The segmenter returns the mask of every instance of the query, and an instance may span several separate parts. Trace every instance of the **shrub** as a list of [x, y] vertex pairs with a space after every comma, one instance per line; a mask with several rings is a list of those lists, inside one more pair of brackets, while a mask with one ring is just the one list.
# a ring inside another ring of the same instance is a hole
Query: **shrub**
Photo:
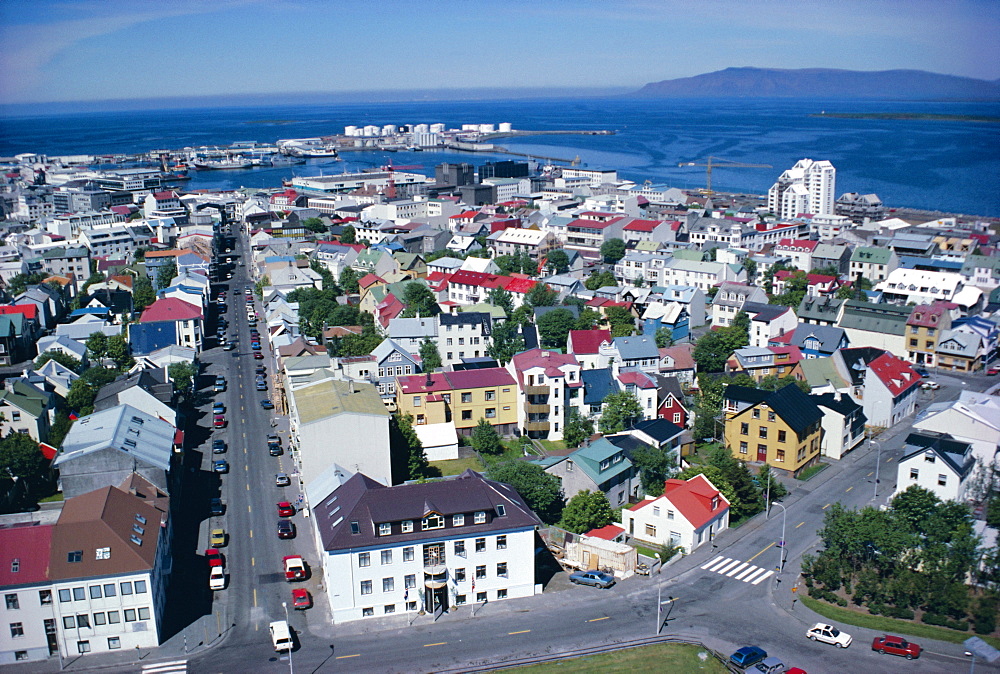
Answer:
[[997, 598], [992, 596], [987, 595], [979, 598], [975, 605], [973, 615], [973, 619], [975, 623], [974, 629], [977, 634], [991, 634], [996, 628], [997, 606]]
[[922, 617], [922, 621], [928, 624], [946, 627], [952, 629], [959, 631], [967, 631], [969, 626], [967, 621], [960, 621], [954, 620], [942, 615], [930, 613], [925, 613]]

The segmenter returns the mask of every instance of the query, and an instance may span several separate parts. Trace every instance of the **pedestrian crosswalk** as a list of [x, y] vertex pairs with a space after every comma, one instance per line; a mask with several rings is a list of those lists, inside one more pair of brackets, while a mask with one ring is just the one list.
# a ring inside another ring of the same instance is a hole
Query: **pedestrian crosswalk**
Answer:
[[719, 555], [699, 568], [706, 570], [750, 584], [757, 585], [774, 574], [774, 571], [732, 558], [728, 558], [723, 555]]
[[143, 665], [142, 670], [143, 674], [181, 674], [187, 672], [187, 660], [178, 660], [174, 661], [149, 663]]

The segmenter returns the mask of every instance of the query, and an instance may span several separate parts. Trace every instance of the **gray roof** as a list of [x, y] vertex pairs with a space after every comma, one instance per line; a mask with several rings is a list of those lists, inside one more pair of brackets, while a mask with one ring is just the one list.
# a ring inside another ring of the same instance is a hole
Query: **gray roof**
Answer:
[[831, 322], [836, 322], [838, 318], [840, 310], [844, 300], [833, 298], [829, 296], [817, 297], [806, 295], [802, 300], [796, 310], [797, 315], [801, 321], [815, 320]]
[[751, 320], [768, 323], [778, 318], [791, 309], [783, 305], [775, 305], [757, 302], [745, 302], [741, 310], [752, 315]]
[[800, 324], [793, 333], [790, 344], [797, 346], [801, 349], [805, 347], [806, 340], [817, 339], [819, 344], [816, 350], [822, 353], [831, 354], [841, 346], [841, 342], [845, 337], [846, 332], [842, 328], [831, 326], [804, 324]]
[[981, 339], [978, 335], [966, 332], [954, 330], [947, 330], [941, 334], [937, 347], [938, 354], [939, 353], [967, 358], [975, 358], [979, 350]]
[[910, 433], [905, 440], [903, 461], [923, 452], [934, 451], [959, 477], [964, 478], [969, 474], [976, 463], [969, 443], [957, 440], [949, 434], [924, 431]]
[[618, 351], [621, 358], [625, 360], [650, 359], [648, 358], [659, 359], [659, 351], [656, 345], [655, 340], [652, 336], [639, 335], [641, 336], [623, 337], [617, 337], [613, 339], [614, 345]]
[[56, 466], [94, 452], [109, 448], [117, 449], [148, 465], [154, 466], [165, 471], [169, 469], [175, 430], [170, 423], [141, 411], [129, 405], [125, 404], [80, 418], [71, 427], [54, 462]]
[[423, 317], [419, 318], [396, 318], [390, 321], [389, 326], [389, 338], [396, 339], [410, 338], [421, 339], [424, 337], [429, 337], [433, 338], [437, 336], [437, 323], [433, 317]]

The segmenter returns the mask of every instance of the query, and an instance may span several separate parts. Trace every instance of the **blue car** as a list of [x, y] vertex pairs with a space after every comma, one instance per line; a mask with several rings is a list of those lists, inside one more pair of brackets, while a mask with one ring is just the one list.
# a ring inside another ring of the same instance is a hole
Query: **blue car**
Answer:
[[216, 473], [229, 473], [229, 465], [227, 461], [221, 459], [213, 461], [213, 471]]
[[569, 579], [572, 583], [577, 584], [591, 585], [596, 587], [607, 588], [615, 584], [615, 580], [614, 576], [597, 570], [589, 570], [587, 571], [581, 571], [570, 574]]
[[265, 399], [260, 401], [261, 407], [266, 410], [271, 410], [275, 408], [273, 404], [269, 399]]
[[768, 656], [765, 650], [755, 646], [747, 646], [739, 649], [730, 656], [730, 663], [739, 667], [745, 669], [763, 660]]

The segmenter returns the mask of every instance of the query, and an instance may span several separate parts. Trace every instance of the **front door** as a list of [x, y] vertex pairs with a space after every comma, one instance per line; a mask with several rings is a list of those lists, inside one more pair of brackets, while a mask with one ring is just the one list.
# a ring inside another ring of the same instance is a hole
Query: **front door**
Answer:
[[762, 462], [766, 462], [767, 458], [767, 449], [766, 445], [758, 445], [757, 461]]

